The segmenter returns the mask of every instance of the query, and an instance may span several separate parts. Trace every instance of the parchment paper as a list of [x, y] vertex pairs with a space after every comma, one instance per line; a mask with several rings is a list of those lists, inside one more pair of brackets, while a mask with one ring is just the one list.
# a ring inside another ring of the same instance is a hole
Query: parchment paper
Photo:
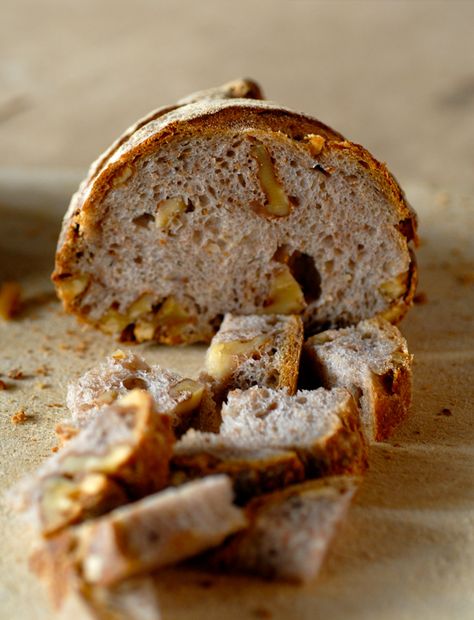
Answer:
[[[247, 618], [401, 620], [415, 618], [474, 618], [474, 263], [474, 202], [471, 197], [454, 195], [411, 182], [406, 193], [420, 215], [421, 246], [418, 255], [421, 275], [419, 289], [423, 294], [401, 327], [415, 356], [414, 401], [411, 414], [389, 443], [374, 445], [370, 452], [370, 469], [346, 522], [342, 528], [316, 583], [303, 587], [268, 583], [261, 580], [206, 574], [182, 566], [159, 573], [156, 578], [165, 620], [241, 620]], [[53, 428], [65, 416], [64, 401], [66, 384], [118, 347], [113, 340], [77, 323], [63, 313], [48, 281], [61, 215], [77, 180], [74, 174], [4, 174], [0, 170], [0, 278], [14, 278], [23, 284], [25, 306], [17, 320], [0, 324], [0, 372], [9, 389], [0, 392], [0, 484], [3, 491], [48, 456], [56, 441]], [[27, 557], [32, 544], [31, 534], [2, 501], [0, 508], [0, 618], [7, 620], [45, 620], [53, 617], [41, 586], [27, 570]], [[136, 348], [149, 359], [195, 377], [203, 360], [204, 347], [170, 348], [147, 345]], [[27, 416], [26, 423], [14, 425], [10, 417], [22, 408]], [[25, 376], [17, 381], [6, 376], [9, 371], [20, 368]]]

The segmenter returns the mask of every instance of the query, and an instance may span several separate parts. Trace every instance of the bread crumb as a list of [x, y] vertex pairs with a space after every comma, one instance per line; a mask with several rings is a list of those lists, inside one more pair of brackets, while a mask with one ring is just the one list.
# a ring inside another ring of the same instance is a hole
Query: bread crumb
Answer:
[[9, 371], [7, 374], [8, 377], [15, 380], [20, 380], [24, 378], [24, 374], [22, 370], [18, 368]]
[[20, 410], [11, 416], [11, 422], [16, 425], [25, 423], [27, 421], [28, 417], [25, 411], [24, 410]]
[[426, 294], [427, 293], [421, 292], [415, 295], [413, 299], [414, 303], [418, 305], [423, 305], [427, 303], [428, 302], [428, 298]]
[[35, 388], [41, 390], [43, 390], [51, 386], [48, 384], [44, 382], [38, 382], [35, 384]]
[[2, 380], [0, 380], [0, 391], [2, 390], [6, 390], [8, 389], [8, 385]]
[[39, 366], [35, 371], [35, 374], [43, 376], [47, 376], [49, 375], [51, 371], [50, 370], [46, 365], [41, 365], [43, 366]]
[[470, 270], [472, 271], [467, 271], [463, 273], [461, 273], [457, 275], [457, 279], [462, 285], [467, 286], [473, 284], [474, 284], [474, 270]]
[[16, 282], [13, 281], [9, 282], [4, 282], [0, 288], [0, 318], [7, 320], [11, 320], [19, 310], [21, 302], [21, 286]]
[[453, 415], [451, 410], [449, 408], [445, 407], [444, 407], [435, 415], [440, 416], [444, 416], [448, 417]]
[[57, 434], [61, 444], [62, 445], [71, 439], [76, 436], [79, 431], [76, 427], [70, 426], [63, 424], [58, 424], [55, 429], [55, 433]]

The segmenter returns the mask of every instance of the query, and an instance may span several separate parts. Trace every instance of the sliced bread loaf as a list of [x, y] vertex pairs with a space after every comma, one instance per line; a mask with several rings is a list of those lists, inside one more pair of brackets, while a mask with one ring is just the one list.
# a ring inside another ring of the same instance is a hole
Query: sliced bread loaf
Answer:
[[348, 388], [360, 405], [362, 426], [367, 439], [378, 441], [384, 440], [406, 415], [411, 401], [411, 369], [412, 355], [409, 354], [406, 341], [398, 329], [386, 321], [373, 319], [360, 322], [357, 326], [336, 330], [329, 330], [311, 337], [304, 345], [304, 364], [306, 372], [311, 368], [313, 378], [328, 389], [336, 386]]
[[81, 427], [87, 424], [99, 410], [113, 402], [120, 396], [135, 388], [146, 390], [154, 399], [156, 409], [161, 413], [171, 415], [174, 432], [179, 435], [187, 429], [194, 413], [200, 405], [204, 387], [201, 383], [182, 377], [176, 373], [156, 365], [150, 366], [141, 356], [128, 352], [117, 351], [96, 368], [87, 372], [76, 381], [68, 385], [67, 404], [74, 424]]
[[157, 414], [152, 396], [140, 390], [134, 390], [113, 404], [107, 407], [57, 453], [44, 463], [34, 476], [29, 476], [15, 489], [16, 504], [33, 515], [35, 524], [43, 535], [52, 535], [68, 526], [102, 514], [134, 498], [142, 497], [163, 488], [168, 481], [170, 456], [174, 439], [169, 416]]
[[243, 511], [233, 505], [232, 483], [227, 476], [219, 475], [190, 482], [179, 487], [168, 489], [113, 511], [102, 517], [84, 524], [77, 531], [77, 560], [81, 568], [81, 573], [88, 584], [109, 585], [135, 575], [146, 573], [164, 566], [178, 562], [220, 544], [229, 535], [245, 527], [247, 522]]
[[248, 528], [237, 534], [209, 557], [211, 565], [233, 571], [251, 572], [262, 577], [302, 582], [308, 582], [314, 579], [319, 571], [339, 523], [343, 520], [359, 481], [354, 477], [341, 476], [327, 478], [296, 485], [279, 492], [257, 498], [250, 503], [246, 510], [249, 521]]
[[344, 139], [340, 134], [314, 119], [272, 103], [243, 97], [260, 97], [259, 88], [244, 80], [226, 88], [193, 96], [179, 104], [156, 112], [125, 134], [92, 169], [71, 203], [63, 224], [53, 277], [66, 309], [82, 320], [125, 340], [185, 343], [210, 340], [224, 314], [302, 314], [306, 330], [317, 331], [323, 326], [349, 325], [377, 314], [398, 322], [411, 302], [415, 284], [415, 267], [408, 243], [415, 238], [416, 219], [395, 179], [365, 149]]

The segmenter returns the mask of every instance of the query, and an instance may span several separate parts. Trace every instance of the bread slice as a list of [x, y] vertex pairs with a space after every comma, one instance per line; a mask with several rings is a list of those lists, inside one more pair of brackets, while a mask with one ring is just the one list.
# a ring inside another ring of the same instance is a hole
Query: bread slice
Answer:
[[409, 354], [406, 341], [398, 329], [386, 321], [374, 319], [360, 322], [357, 326], [323, 332], [310, 338], [304, 345], [305, 355], [304, 366], [311, 369], [314, 377], [326, 388], [337, 386], [347, 388], [354, 396], [360, 405], [362, 425], [366, 438], [370, 441], [383, 441], [406, 415], [411, 401], [411, 369], [412, 355]]
[[179, 105], [160, 110], [123, 137], [96, 165], [73, 198], [63, 224], [53, 277], [67, 312], [123, 340], [152, 340], [174, 344], [210, 340], [224, 314], [301, 314], [307, 331], [318, 331], [323, 326], [349, 325], [378, 314], [396, 323], [405, 313], [413, 296], [416, 272], [409, 245], [415, 237], [416, 219], [392, 175], [362, 147], [352, 143], [317, 120], [266, 101], [244, 97], [260, 96], [259, 89], [244, 81], [227, 88], [194, 96]]
[[221, 420], [220, 409], [229, 391], [235, 389], [246, 389], [254, 385], [279, 389], [285, 389], [291, 394], [295, 393], [297, 386], [299, 362], [303, 340], [303, 325], [300, 316], [271, 315], [261, 316], [257, 315], [239, 316], [226, 314], [218, 332], [213, 338], [206, 354], [205, 370], [199, 377], [200, 381], [206, 385], [206, 390], [202, 399], [196, 426], [202, 430], [218, 432]]
[[194, 414], [200, 404], [204, 389], [204, 384], [182, 377], [178, 374], [155, 365], [151, 367], [141, 356], [128, 352], [118, 350], [97, 367], [89, 371], [68, 386], [67, 401], [73, 424], [80, 427], [85, 425], [105, 406], [113, 402], [120, 396], [135, 388], [146, 390], [153, 397], [157, 410], [161, 413], [171, 415], [174, 432], [179, 436], [187, 429]]
[[100, 415], [93, 418], [88, 426], [66, 443], [62, 450], [46, 461], [36, 474], [25, 479], [15, 491], [17, 505], [34, 516], [34, 523], [43, 535], [50, 536], [71, 525], [102, 514], [135, 498], [139, 498], [163, 488], [168, 480], [170, 458], [174, 441], [169, 416], [157, 414], [152, 396], [140, 390], [134, 390], [103, 410]]
[[249, 521], [249, 527], [236, 535], [211, 555], [209, 561], [211, 565], [237, 572], [249, 572], [268, 578], [304, 582], [312, 581], [318, 573], [332, 541], [338, 525], [345, 516], [358, 485], [358, 480], [352, 477], [342, 476], [306, 482], [275, 493], [257, 498], [250, 503], [246, 510]]
[[175, 563], [218, 545], [229, 535], [243, 528], [247, 523], [243, 511], [233, 505], [232, 483], [227, 476], [217, 475], [187, 483], [177, 488], [171, 488], [115, 510], [104, 516], [84, 524], [77, 531], [77, 560], [86, 583], [107, 586], [133, 576], [141, 574]]
[[236, 487], [239, 502], [253, 495], [284, 486], [292, 481], [334, 474], [363, 472], [366, 466], [366, 450], [360, 427], [359, 414], [354, 400], [348, 391], [342, 388], [331, 390], [300, 391], [292, 397], [282, 390], [253, 387], [246, 391], [236, 390], [229, 393], [228, 400], [222, 407], [222, 423], [219, 434], [188, 431], [175, 446], [171, 467], [173, 480], [177, 481], [217, 472], [224, 472], [231, 476]]
[[156, 589], [152, 577], [142, 576], [123, 581], [110, 587], [93, 586], [84, 582], [75, 562], [74, 537], [70, 532], [64, 532], [58, 536], [44, 541], [35, 550], [30, 559], [30, 567], [46, 586], [57, 618], [80, 620], [159, 620], [161, 616]]
[[240, 445], [232, 438], [213, 433], [200, 432], [190, 429], [175, 446], [170, 464], [170, 479], [172, 484], [179, 485], [187, 481], [213, 474], [226, 474], [232, 479], [236, 504], [244, 504], [254, 496], [273, 491], [303, 480], [305, 476], [305, 467], [295, 451], [270, 448], [253, 449]]

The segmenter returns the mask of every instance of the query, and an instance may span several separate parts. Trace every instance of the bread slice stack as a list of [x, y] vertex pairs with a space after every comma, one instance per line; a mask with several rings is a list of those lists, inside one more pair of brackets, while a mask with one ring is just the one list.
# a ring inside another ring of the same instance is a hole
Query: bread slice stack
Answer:
[[197, 555], [208, 570], [244, 571], [269, 578], [306, 582], [315, 578], [367, 467], [368, 444], [386, 439], [407, 413], [411, 397], [411, 358], [404, 338], [395, 326], [409, 308], [417, 281], [413, 245], [416, 241], [416, 218], [393, 176], [366, 151], [315, 119], [263, 100], [259, 86], [245, 79], [190, 96], [174, 106], [159, 109], [126, 132], [95, 164], [73, 198], [63, 224], [53, 279], [67, 312], [123, 341], [174, 344], [209, 343], [204, 366], [197, 381], [148, 363], [139, 356], [119, 351], [70, 386], [67, 401], [75, 436], [22, 489], [23, 504], [37, 515], [36, 525], [42, 541], [37, 572], [53, 585], [53, 595], [67, 610], [70, 600], [100, 619], [102, 608], [135, 609], [134, 596], [143, 593], [142, 618], [159, 616], [156, 600], [149, 596], [151, 572]]

